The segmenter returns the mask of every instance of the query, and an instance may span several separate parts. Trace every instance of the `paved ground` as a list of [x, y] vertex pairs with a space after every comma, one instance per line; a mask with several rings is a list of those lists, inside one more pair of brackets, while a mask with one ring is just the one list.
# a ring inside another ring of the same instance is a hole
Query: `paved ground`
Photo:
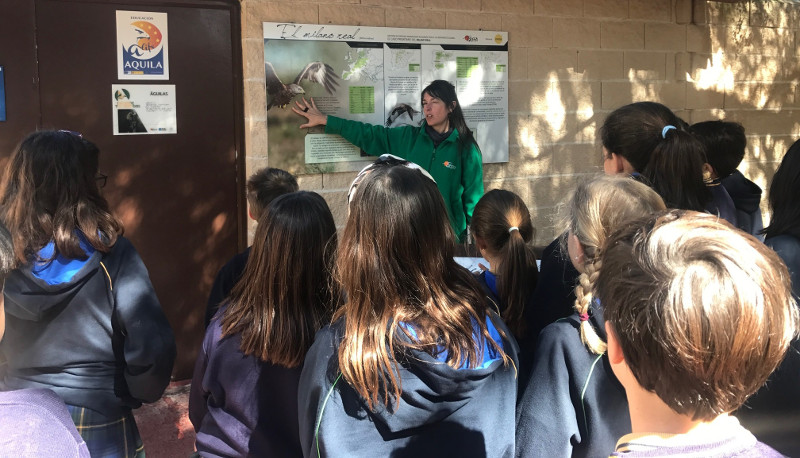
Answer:
[[188, 418], [188, 401], [190, 385], [190, 380], [171, 383], [160, 400], [151, 404], [146, 404], [133, 412], [144, 443], [147, 458], [187, 458], [194, 450], [194, 444], [195, 436], [193, 428]]

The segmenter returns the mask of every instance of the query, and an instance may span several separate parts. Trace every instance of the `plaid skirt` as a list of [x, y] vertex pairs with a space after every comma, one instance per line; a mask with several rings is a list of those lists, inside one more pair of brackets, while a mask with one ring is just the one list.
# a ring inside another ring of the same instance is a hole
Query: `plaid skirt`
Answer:
[[130, 411], [121, 417], [116, 419], [107, 417], [95, 411], [83, 407], [67, 405], [67, 409], [70, 413], [78, 432], [86, 443], [92, 458], [145, 458], [144, 446], [133, 415]]

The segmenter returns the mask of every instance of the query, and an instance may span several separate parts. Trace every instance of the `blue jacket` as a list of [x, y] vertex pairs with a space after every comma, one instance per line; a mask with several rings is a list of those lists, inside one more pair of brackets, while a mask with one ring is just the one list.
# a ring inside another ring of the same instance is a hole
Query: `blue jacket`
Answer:
[[219, 271], [212, 286], [207, 303], [204, 324], [207, 329], [220, 306], [228, 297], [234, 287], [241, 277], [250, 255], [251, 247], [247, 249], [231, 258]]
[[712, 198], [706, 207], [706, 211], [723, 219], [731, 223], [734, 227], [738, 227], [737, 212], [733, 201], [731, 197], [724, 186], [721, 185], [719, 180], [715, 180], [707, 186], [711, 194]]
[[[345, 323], [341, 320], [319, 331], [305, 361], [298, 396], [300, 435], [304, 456], [357, 457], [395, 456], [424, 457], [459, 456], [511, 457], [514, 449], [514, 410], [516, 387], [516, 369], [512, 365], [504, 366], [502, 360], [489, 350], [484, 351], [484, 364], [474, 369], [455, 369], [426, 353], [412, 352], [401, 364], [399, 372], [402, 382], [402, 392], [398, 408], [378, 408], [376, 412], [370, 411], [357, 393], [341, 376], [338, 370], [338, 349]], [[507, 354], [517, 366], [517, 349], [514, 340], [499, 340]], [[491, 319], [486, 318], [490, 330], [499, 329], [511, 335], [496, 313], [491, 313]]]
[[169, 382], [176, 351], [172, 330], [161, 308], [143, 262], [130, 242], [120, 236], [108, 254], [96, 251], [87, 244], [81, 243], [89, 257], [85, 260], [58, 258], [46, 264], [29, 264], [13, 271], [6, 281], [4, 293], [7, 323], [5, 336], [0, 343], [0, 351], [8, 361], [7, 371], [0, 383], [0, 391], [28, 388], [47, 388], [53, 390], [69, 405], [85, 407], [111, 418], [118, 418], [145, 402], [153, 402], [159, 399]]
[[252, 355], [244, 355], [241, 351], [241, 335], [237, 334], [221, 338], [221, 328], [219, 319], [214, 319], [208, 328], [195, 366], [189, 401], [189, 417], [195, 429], [197, 451], [204, 457], [250, 456], [261, 457], [282, 457], [301, 456], [297, 417], [297, 388], [302, 367], [289, 368], [264, 362]]
[[792, 290], [795, 297], [800, 301], [800, 239], [794, 236], [787, 234], [782, 234], [765, 240], [765, 244], [771, 248], [779, 255], [786, 265], [789, 271], [792, 285]]
[[721, 180], [722, 186], [726, 189], [734, 204], [736, 212], [737, 227], [757, 237], [764, 237], [760, 235], [763, 226], [763, 221], [760, 206], [762, 191], [760, 187], [745, 177], [742, 173], [737, 170], [730, 175]]
[[[576, 313], [546, 327], [540, 335], [534, 359], [532, 374], [526, 387], [520, 387], [522, 395], [517, 411], [516, 457], [594, 457], [607, 456], [613, 451], [618, 438], [631, 431], [630, 418], [625, 390], [614, 375], [607, 357], [593, 354], [582, 343], [579, 330], [580, 318]], [[601, 309], [593, 304], [591, 308], [590, 320], [601, 338], [605, 339], [604, 322]]]

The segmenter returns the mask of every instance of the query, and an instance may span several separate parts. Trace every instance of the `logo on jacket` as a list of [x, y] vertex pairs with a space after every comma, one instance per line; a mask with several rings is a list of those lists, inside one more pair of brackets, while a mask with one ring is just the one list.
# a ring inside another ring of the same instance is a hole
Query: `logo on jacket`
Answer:
[[456, 169], [456, 167], [452, 162], [448, 161], [444, 161], [443, 164], [446, 168], [454, 170]]

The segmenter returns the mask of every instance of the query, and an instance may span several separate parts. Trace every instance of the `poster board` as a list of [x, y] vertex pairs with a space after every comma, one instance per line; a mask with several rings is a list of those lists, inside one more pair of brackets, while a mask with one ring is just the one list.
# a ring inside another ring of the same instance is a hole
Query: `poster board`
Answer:
[[[391, 126], [422, 123], [421, 90], [433, 81], [441, 78], [454, 84], [467, 124], [473, 132], [482, 153], [484, 163], [508, 162], [508, 36], [505, 32], [395, 28], [264, 22], [263, 26], [267, 107], [268, 150], [271, 165], [298, 173], [307, 173], [358, 170], [373, 159], [337, 135], [324, 134], [324, 128], [298, 129], [305, 120], [291, 111], [292, 104], [301, 97], [313, 97], [318, 107], [323, 113], [372, 124]], [[401, 104], [407, 105], [411, 110], [394, 111]], [[309, 78], [309, 72], [325, 77]]]

